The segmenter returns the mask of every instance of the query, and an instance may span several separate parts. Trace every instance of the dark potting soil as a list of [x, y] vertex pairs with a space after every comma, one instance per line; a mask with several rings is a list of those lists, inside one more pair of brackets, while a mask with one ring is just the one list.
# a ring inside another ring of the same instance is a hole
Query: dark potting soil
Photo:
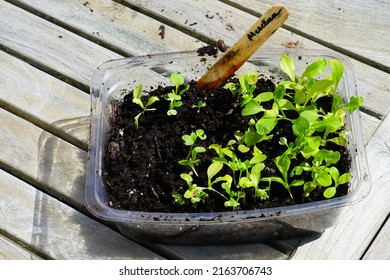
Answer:
[[[222, 88], [214, 89], [198, 89], [193, 84], [183, 96], [183, 105], [177, 109], [177, 116], [168, 116], [169, 102], [164, 100], [164, 96], [172, 91], [173, 87], [160, 87], [148, 93], [151, 96], [157, 96], [161, 101], [153, 104], [154, 111], [146, 111], [139, 119], [139, 127], [135, 127], [134, 118], [140, 111], [140, 107], [132, 102], [133, 95], [130, 91], [116, 107], [105, 151], [103, 177], [109, 193], [110, 206], [117, 209], [154, 212], [206, 212], [229, 211], [233, 209], [224, 207], [224, 201], [219, 195], [208, 191], [209, 197], [205, 203], [199, 203], [195, 206], [188, 200], [185, 205], [176, 205], [171, 193], [173, 189], [182, 195], [188, 188], [186, 182], [180, 178], [180, 174], [192, 172], [190, 167], [181, 165], [177, 161], [186, 158], [190, 148], [184, 145], [182, 136], [198, 129], [203, 129], [207, 137], [204, 141], [197, 141], [195, 145], [205, 147], [208, 151], [197, 156], [208, 164], [201, 164], [196, 167], [199, 176], [195, 179], [198, 186], [207, 186], [207, 178], [206, 171], [212, 157], [216, 156], [215, 151], [206, 148], [211, 144], [216, 143], [226, 145], [228, 141], [234, 139], [234, 133], [238, 130], [245, 132], [250, 117], [242, 117], [241, 112], [241, 107], [237, 98], [232, 95], [230, 90]], [[314, 190], [308, 198], [302, 198], [302, 187], [292, 187], [293, 200], [282, 185], [272, 182], [269, 200], [253, 199], [249, 193], [245, 199], [245, 204], [240, 205], [236, 210], [247, 210], [281, 206], [320, 200], [324, 199], [321, 189]], [[261, 177], [280, 175], [274, 162], [275, 157], [283, 153], [286, 148], [278, 143], [280, 137], [285, 136], [289, 142], [293, 141], [293, 135], [291, 122], [280, 120], [272, 132], [272, 139], [258, 143], [257, 147], [268, 157], [264, 162], [267, 167], [261, 173]], [[350, 171], [350, 158], [346, 148], [335, 144], [327, 144], [326, 149], [341, 152], [341, 158], [337, 166], [341, 174]], [[257, 92], [274, 91], [275, 85], [273, 81], [261, 77], [257, 84]], [[331, 96], [319, 99], [317, 104], [325, 110], [330, 110], [332, 102]], [[347, 194], [348, 184], [338, 186], [336, 196], [341, 196]], [[309, 172], [303, 172], [301, 179], [308, 181], [312, 180]], [[200, 100], [207, 105], [199, 110], [195, 106]], [[304, 160], [303, 157], [291, 162], [293, 168], [299, 160]], [[267, 109], [267, 103], [262, 103], [263, 107]], [[249, 155], [238, 153], [244, 158]], [[143, 97], [144, 105], [147, 98]], [[290, 113], [294, 111], [285, 111]]]

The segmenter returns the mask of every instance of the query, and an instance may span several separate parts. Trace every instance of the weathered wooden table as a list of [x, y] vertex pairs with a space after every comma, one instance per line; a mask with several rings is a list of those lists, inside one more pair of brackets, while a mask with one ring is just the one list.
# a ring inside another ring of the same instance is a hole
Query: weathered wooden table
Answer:
[[90, 105], [89, 86], [91, 75], [98, 65], [110, 59], [138, 55], [195, 49], [222, 38], [230, 47], [274, 1], [236, 0], [215, 1], [103, 0], [10, 0], [0, 2], [0, 245], [0, 259], [252, 259], [390, 259], [390, 119], [388, 115], [390, 100], [390, 1], [348, 1], [280, 0], [276, 3], [286, 5], [291, 14], [285, 26], [274, 34], [264, 47], [276, 47], [330, 50], [349, 56], [355, 68], [358, 93], [366, 99], [361, 115], [373, 189], [362, 202], [347, 208], [335, 225], [315, 241], [293, 240], [263, 244], [220, 246], [202, 246], [140, 245], [126, 238], [109, 226], [91, 217], [84, 204], [85, 176]]

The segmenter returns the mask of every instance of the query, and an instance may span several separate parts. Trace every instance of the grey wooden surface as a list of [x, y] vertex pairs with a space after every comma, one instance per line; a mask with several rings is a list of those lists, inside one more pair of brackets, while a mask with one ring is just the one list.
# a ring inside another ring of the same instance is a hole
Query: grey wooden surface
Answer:
[[[355, 1], [351, 3], [339, 0], [317, 1], [257, 1], [253, 0], [221, 1], [126, 0], [122, 1], [100, 0], [77, 1], [45, 0], [12, 0], [0, 2], [0, 143], [2, 150], [0, 157], [0, 259], [158, 259], [163, 258], [186, 259], [390, 259], [389, 215], [390, 209], [390, 121], [388, 114], [390, 101], [389, 82], [390, 9], [388, 1]], [[366, 102], [362, 110], [362, 123], [372, 182], [371, 192], [362, 202], [348, 207], [340, 217], [336, 224], [315, 241], [291, 240], [261, 244], [221, 246], [203, 246], [141, 245], [119, 234], [115, 227], [91, 217], [84, 205], [84, 192], [90, 105], [89, 84], [92, 72], [103, 62], [120, 57], [196, 49], [208, 43], [222, 39], [231, 46], [268, 6], [280, 3], [285, 4], [291, 14], [284, 28], [279, 29], [263, 47], [277, 47], [328, 50], [349, 56], [354, 66], [358, 94], [365, 96]], [[164, 38], [159, 34], [161, 25], [165, 28]]]

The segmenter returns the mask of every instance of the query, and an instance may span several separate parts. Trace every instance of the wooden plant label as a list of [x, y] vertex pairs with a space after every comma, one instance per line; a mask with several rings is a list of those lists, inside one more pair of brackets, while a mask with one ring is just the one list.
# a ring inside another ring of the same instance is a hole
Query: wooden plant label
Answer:
[[206, 87], [211, 88], [216, 88], [222, 86], [228, 78], [234, 74], [250, 57], [288, 18], [288, 10], [283, 6], [273, 6], [259, 19], [258, 19], [254, 25], [250, 27], [248, 31], [229, 49], [199, 80], [197, 84], [198, 88]]

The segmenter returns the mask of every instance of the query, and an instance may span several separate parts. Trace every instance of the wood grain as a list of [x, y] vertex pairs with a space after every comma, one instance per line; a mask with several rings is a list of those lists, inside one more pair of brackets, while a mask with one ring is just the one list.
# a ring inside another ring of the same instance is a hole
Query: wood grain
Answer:
[[366, 260], [390, 260], [390, 222], [388, 218], [385, 224], [384, 224], [379, 233], [376, 237], [373, 243], [365, 254], [363, 259]]
[[0, 191], [2, 195], [0, 202], [0, 207], [3, 213], [2, 221], [0, 227], [7, 232], [49, 258], [58, 259], [147, 259], [162, 259], [158, 255], [126, 238], [105, 226], [91, 219], [53, 198], [10, 175], [0, 169]]
[[10, 55], [0, 51], [0, 75], [5, 82], [1, 82], [0, 93], [0, 106], [5, 107], [9, 110], [13, 110], [27, 119], [42, 125], [44, 127], [53, 127], [76, 138], [80, 142], [87, 146], [88, 135], [88, 131], [77, 129], [82, 122], [89, 121], [89, 116], [90, 100], [89, 95], [66, 83], [61, 81], [46, 73]]
[[0, 1], [0, 8], [0, 44], [9, 49], [17, 53], [30, 63], [46, 71], [66, 77], [86, 86], [89, 85], [92, 72], [102, 63], [108, 60], [121, 57], [118, 54], [103, 48], [98, 45], [93, 43], [88, 40], [34, 15], [12, 5], [4, 1]]
[[377, 0], [358, 0], [352, 1], [332, 0], [320, 1], [288, 0], [275, 1], [271, 0], [236, 0], [227, 2], [240, 5], [243, 9], [248, 9], [257, 13], [260, 10], [264, 10], [271, 6], [276, 2], [287, 7], [291, 12], [291, 16], [287, 24], [312, 38], [317, 38], [335, 48], [356, 54], [363, 60], [371, 60], [377, 63], [377, 67], [390, 70], [390, 36], [387, 35], [390, 28], [390, 2]]
[[[0, 236], [0, 260], [35, 260], [42, 259], [29, 251], [23, 248], [14, 242], [5, 237], [1, 235]], [[0, 215], [1, 217], [1, 213], [0, 211]]]
[[[0, 210], [10, 215], [15, 210], [18, 218], [27, 228], [18, 228], [9, 221], [1, 228], [53, 258], [109, 258], [111, 253], [120, 258], [154, 258], [159, 256], [136, 245], [134, 253], [126, 249], [129, 240], [82, 214], [84, 193], [86, 152], [31, 123], [29, 118], [33, 117], [45, 124], [73, 135], [85, 143], [89, 130], [89, 122], [82, 117], [89, 114], [88, 95], [66, 83], [64, 76], [88, 87], [92, 71], [102, 62], [126, 54], [143, 54], [149, 52], [195, 49], [204, 44], [196, 38], [212, 40], [224, 39], [228, 45], [237, 40], [257, 17], [218, 1], [154, 1], [127, 0], [129, 6], [135, 5], [136, 11], [107, 0], [85, 1], [15, 1], [28, 10], [21, 9], [4, 1], [0, 2], [0, 43], [2, 49], [24, 60], [17, 59], [0, 51], [0, 85], [1, 107], [16, 109], [10, 111], [20, 114], [22, 118], [0, 109], [0, 121], [2, 128], [0, 143], [4, 148], [0, 154], [0, 166], [6, 169], [31, 184], [26, 183], [1, 170], [0, 189], [24, 209], [18, 210], [11, 200], [0, 199]], [[369, 196], [360, 203], [349, 207], [338, 221], [335, 227], [330, 229], [318, 240], [299, 246], [294, 256], [295, 259], [360, 259], [373, 238], [378, 236], [364, 256], [368, 259], [387, 258], [388, 222], [381, 228], [389, 212], [389, 143], [390, 127], [388, 114], [390, 101], [389, 74], [352, 59], [355, 68], [358, 93], [366, 98], [365, 110], [370, 114], [362, 114], [364, 138], [367, 148], [373, 183]], [[156, 250], [177, 258], [190, 259], [211, 256], [218, 258], [287, 258], [292, 248], [283, 253], [267, 245], [257, 244], [252, 246], [196, 248], [181, 248], [177, 246], [155, 246]], [[268, 47], [287, 47], [327, 49], [321, 45], [285, 30], [280, 30], [266, 43]], [[384, 64], [381, 44], [374, 46], [364, 42], [359, 53]], [[96, 242], [105, 242], [112, 238], [114, 243], [112, 249], [97, 246]], [[380, 6], [388, 2], [369, 1], [365, 4], [358, 2], [371, 11], [369, 4]], [[334, 7], [340, 1], [326, 1], [320, 5]], [[321, 36], [319, 23], [314, 23], [315, 36]], [[42, 239], [32, 235], [32, 229], [45, 235]], [[341, 4], [359, 11], [354, 2]], [[164, 40], [158, 33], [162, 24], [165, 28]], [[43, 14], [56, 19], [56, 24], [43, 18]], [[378, 42], [387, 43], [388, 37], [381, 35]], [[60, 252], [54, 247], [58, 241], [65, 253]], [[307, 10], [315, 1], [308, 1], [302, 11]], [[36, 9], [42, 16], [33, 15], [30, 11]], [[378, 52], [378, 56], [370, 56], [371, 49]], [[266, 11], [259, 1], [257, 10]], [[98, 236], [94, 238], [92, 233], [97, 227]], [[352, 37], [344, 36], [349, 45]], [[42, 216], [35, 207], [44, 209]], [[88, 237], [87, 244], [78, 241]], [[58, 81], [53, 75], [61, 77], [64, 82]], [[307, 32], [302, 25], [299, 30]], [[41, 193], [36, 187], [48, 193]], [[310, 18], [301, 18], [307, 22]], [[293, 9], [296, 14], [300, 9]]]
[[[181, 29], [187, 30], [192, 33], [197, 37], [215, 41], [223, 39], [228, 46], [232, 46], [242, 34], [246, 30], [250, 27], [257, 17], [220, 1], [206, 0], [200, 2], [196, 1], [183, 1], [167, 0], [163, 1], [155, 0], [124, 0], [128, 3], [149, 14], [163, 21], [173, 21], [174, 25]], [[364, 108], [369, 112], [377, 117], [382, 118], [386, 116], [390, 109], [390, 88], [388, 84], [388, 74], [384, 72], [354, 59], [351, 60], [353, 64], [356, 77], [357, 92], [365, 98]], [[280, 28], [264, 45], [262, 48], [295, 48], [325, 50], [331, 50], [325, 46], [301, 36], [296, 33]], [[251, 7], [258, 15], [264, 13], [271, 5], [286, 3], [286, 7], [290, 10], [290, 15], [285, 25], [290, 24], [291, 17], [300, 11], [301, 7], [317, 5], [318, 1], [305, 1], [303, 4], [298, 0], [301, 5], [293, 5], [291, 1], [267, 1], [271, 4], [263, 4], [265, 1], [257, 1], [251, 6], [248, 2], [246, 7]], [[390, 57], [388, 54], [390, 50], [386, 46], [390, 45], [387, 41], [390, 36], [381, 36], [378, 45], [384, 47], [385, 53], [380, 57]], [[322, 37], [322, 32], [317, 32], [313, 37]], [[345, 35], [343, 40], [347, 40], [351, 37]], [[318, 27], [318, 23], [313, 25]], [[372, 7], [368, 10], [372, 11]], [[380, 63], [380, 59], [376, 62]], [[349, 5], [345, 3], [342, 5]]]

